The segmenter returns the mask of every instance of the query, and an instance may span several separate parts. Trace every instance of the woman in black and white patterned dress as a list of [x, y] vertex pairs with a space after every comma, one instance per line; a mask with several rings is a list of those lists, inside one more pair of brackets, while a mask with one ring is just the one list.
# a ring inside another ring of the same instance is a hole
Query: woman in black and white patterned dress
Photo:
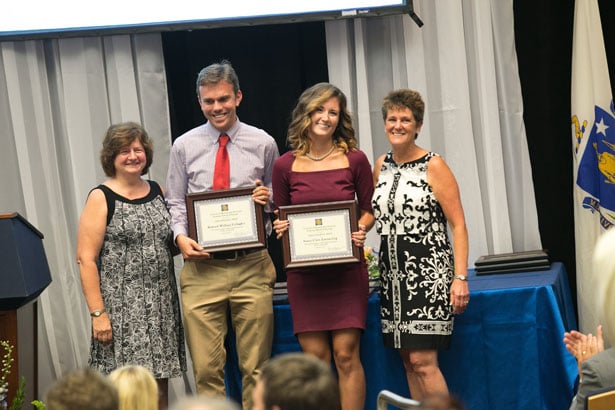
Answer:
[[[418, 92], [402, 89], [390, 92], [384, 99], [382, 109], [386, 134], [391, 146], [391, 151], [377, 159], [374, 169], [375, 190], [372, 201], [377, 231], [381, 236], [379, 265], [381, 273], [381, 309], [382, 329], [385, 345], [399, 350], [405, 367], [410, 393], [414, 399], [420, 400], [433, 394], [448, 393], [446, 382], [438, 366], [437, 349], [448, 348], [453, 327], [453, 315], [464, 311], [469, 300], [467, 277], [468, 237], [458, 187], [453, 174], [440, 156], [417, 146], [415, 142], [423, 122], [424, 104]], [[454, 247], [449, 244], [447, 222], [451, 229]]]
[[169, 246], [172, 236], [169, 216], [161, 187], [155, 182], [142, 179], [154, 159], [152, 146], [146, 131], [137, 123], [122, 123], [111, 126], [107, 131], [101, 153], [101, 162], [108, 179], [90, 192], [79, 222], [77, 253], [83, 290], [92, 318], [92, 338], [90, 352], [90, 366], [106, 374], [123, 365], [140, 365], [151, 371], [157, 380], [161, 398], [160, 409], [166, 409], [168, 402], [168, 378], [181, 376], [186, 367], [184, 340], [172, 254]]

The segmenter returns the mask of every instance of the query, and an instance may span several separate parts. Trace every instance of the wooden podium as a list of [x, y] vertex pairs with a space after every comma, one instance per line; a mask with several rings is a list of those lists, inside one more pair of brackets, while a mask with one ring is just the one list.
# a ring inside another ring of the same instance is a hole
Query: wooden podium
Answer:
[[[17, 213], [0, 213], [0, 340], [7, 340], [13, 347], [13, 362], [9, 379], [8, 403], [10, 404], [15, 394], [21, 375], [26, 375], [26, 383], [33, 388], [32, 392], [34, 397], [38, 396], [37, 387], [37, 327], [36, 306], [32, 303], [51, 282], [51, 277], [42, 241], [43, 235], [23, 217]], [[30, 363], [27, 367], [26, 362]]]

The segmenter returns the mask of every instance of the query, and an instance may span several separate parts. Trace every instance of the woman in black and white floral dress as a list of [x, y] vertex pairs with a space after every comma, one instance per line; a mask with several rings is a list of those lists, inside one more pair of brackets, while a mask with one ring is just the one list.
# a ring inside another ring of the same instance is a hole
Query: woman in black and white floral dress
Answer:
[[[385, 345], [398, 349], [404, 363], [410, 392], [414, 399], [420, 400], [433, 394], [448, 393], [446, 382], [438, 366], [437, 349], [448, 348], [453, 327], [453, 315], [464, 311], [469, 300], [467, 277], [468, 237], [458, 187], [453, 174], [440, 156], [417, 146], [415, 142], [423, 122], [424, 104], [419, 94], [411, 90], [394, 90], [385, 97], [382, 108], [386, 134], [391, 146], [391, 151], [377, 159], [374, 169], [375, 190], [372, 201], [377, 231], [381, 236], [379, 266], [381, 273], [381, 309], [382, 329]], [[449, 244], [447, 222], [451, 229], [454, 247]]]
[[101, 153], [101, 162], [108, 179], [90, 192], [80, 220], [78, 235], [77, 254], [84, 294], [92, 317], [92, 339], [90, 351], [90, 366], [106, 374], [123, 365], [140, 365], [152, 372], [158, 383], [161, 398], [160, 409], [166, 409], [168, 402], [168, 378], [181, 376], [186, 367], [183, 332], [172, 255], [169, 246], [172, 236], [169, 216], [161, 187], [155, 182], [142, 179], [151, 164], [153, 156], [152, 145], [146, 132], [140, 125], [133, 123], [111, 125], [106, 134]]

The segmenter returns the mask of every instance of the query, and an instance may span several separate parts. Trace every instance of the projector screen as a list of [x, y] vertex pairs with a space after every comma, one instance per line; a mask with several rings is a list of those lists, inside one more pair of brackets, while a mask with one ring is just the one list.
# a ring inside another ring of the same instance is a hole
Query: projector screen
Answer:
[[247, 0], [224, 0], [220, 1], [178, 0], [163, 1], [125, 0], [90, 1], [76, 0], [10, 0], [4, 2], [0, 15], [0, 40], [92, 35], [209, 28], [213, 27], [279, 23], [386, 15], [403, 13], [410, 9], [406, 0], [271, 0], [267, 1]]

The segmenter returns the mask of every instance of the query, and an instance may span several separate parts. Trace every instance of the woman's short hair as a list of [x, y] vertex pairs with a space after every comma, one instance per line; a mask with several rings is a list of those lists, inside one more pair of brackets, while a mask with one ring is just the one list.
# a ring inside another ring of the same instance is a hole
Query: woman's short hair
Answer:
[[116, 171], [114, 163], [117, 156], [123, 148], [131, 144], [138, 139], [143, 146], [146, 156], [146, 164], [141, 174], [143, 175], [147, 173], [153, 161], [153, 144], [144, 128], [140, 124], [133, 122], [125, 122], [114, 124], [109, 127], [106, 132], [103, 141], [103, 146], [100, 155], [101, 164], [106, 176], [112, 177], [116, 175]]
[[381, 108], [383, 120], [386, 120], [389, 111], [393, 109], [403, 109], [408, 108], [413, 114], [414, 118], [419, 124], [423, 122], [425, 104], [420, 94], [416, 91], [408, 89], [398, 89], [390, 92], [384, 97]]
[[358, 144], [355, 136], [355, 132], [352, 123], [352, 118], [347, 107], [347, 99], [344, 93], [337, 87], [329, 83], [318, 83], [305, 90], [300, 96], [296, 105], [292, 112], [291, 121], [288, 130], [287, 140], [290, 147], [295, 153], [300, 155], [304, 154], [310, 150], [310, 140], [308, 134], [309, 127], [311, 126], [311, 115], [329, 99], [334, 98], [338, 100], [340, 108], [338, 124], [333, 134], [333, 138], [334, 142], [338, 148], [342, 148], [346, 152], [351, 151], [356, 149]]

